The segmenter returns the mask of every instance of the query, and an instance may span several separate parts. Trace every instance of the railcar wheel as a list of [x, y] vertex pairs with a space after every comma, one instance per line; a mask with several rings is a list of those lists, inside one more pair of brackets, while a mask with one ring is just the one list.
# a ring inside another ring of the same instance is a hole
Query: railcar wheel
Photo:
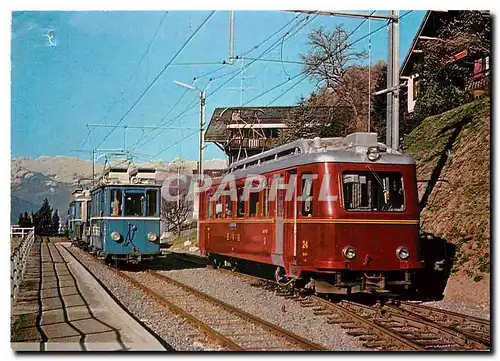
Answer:
[[218, 259], [216, 257], [210, 256], [210, 265], [215, 269], [220, 268], [222, 264], [222, 262]]
[[239, 261], [235, 260], [231, 261], [231, 271], [235, 272], [240, 270], [240, 265]]

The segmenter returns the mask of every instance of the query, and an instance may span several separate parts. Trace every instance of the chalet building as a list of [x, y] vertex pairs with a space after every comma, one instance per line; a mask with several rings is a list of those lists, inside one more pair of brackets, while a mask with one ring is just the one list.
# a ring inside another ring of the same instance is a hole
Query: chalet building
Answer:
[[[418, 75], [415, 69], [415, 65], [421, 61], [423, 52], [422, 45], [423, 41], [439, 41], [438, 35], [444, 23], [452, 20], [459, 15], [462, 11], [436, 11], [427, 11], [425, 15], [409, 50], [402, 64], [400, 71], [400, 78], [408, 83], [406, 92], [408, 113], [412, 113], [418, 98]], [[461, 85], [466, 91], [470, 91], [473, 95], [482, 95], [489, 86], [488, 78], [485, 76], [489, 74], [489, 57], [482, 54], [472, 53], [467, 49], [457, 49], [456, 54], [450, 54], [450, 59], [443, 59], [444, 62], [449, 62], [462, 61], [471, 66], [474, 71], [473, 77], [466, 83]], [[485, 11], [483, 16], [489, 16], [489, 12]]]
[[[239, 107], [217, 108], [214, 111], [210, 120], [205, 136], [205, 141], [214, 143], [229, 157], [229, 163], [263, 152], [276, 146], [278, 138], [283, 131], [286, 131], [288, 121], [298, 117], [300, 107], [294, 106], [281, 106], [279, 107]], [[319, 119], [328, 119], [328, 111], [331, 107], [314, 107], [314, 118]]]

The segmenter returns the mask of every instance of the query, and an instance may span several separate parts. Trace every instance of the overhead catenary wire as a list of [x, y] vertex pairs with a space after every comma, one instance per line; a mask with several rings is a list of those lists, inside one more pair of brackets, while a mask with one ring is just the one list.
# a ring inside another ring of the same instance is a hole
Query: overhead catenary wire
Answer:
[[208, 21], [213, 15], [216, 11], [212, 11], [183, 44], [164, 67], [156, 76], [148, 86], [144, 89], [140, 95], [132, 105], [125, 113], [116, 124], [116, 126], [111, 129], [97, 147], [98, 148], [104, 143], [116, 128], [126, 117], [129, 114], [152, 87], [163, 74], [170, 66], [177, 57], [182, 51], [189, 43], [192, 39], [201, 29]]
[[[269, 106], [289, 92], [292, 89], [307, 78], [308, 76], [306, 73], [300, 80], [284, 91], [279, 94], [279, 95], [265, 106]], [[347, 45], [350, 46], [354, 45], [357, 43], [363, 40], [377, 32], [385, 28], [386, 28], [387, 24], [385, 24], [381, 26], [370, 32], [362, 37], [361, 37], [349, 44]], [[398, 17], [397, 20], [399, 20], [407, 15], [413, 11], [414, 10], [409, 10], [404, 14]], [[321, 61], [321, 63], [328, 59], [326, 58]], [[354, 32], [354, 31], [350, 34], [351, 36]], [[345, 39], [347, 40], [349, 36]]]
[[[262, 41], [258, 44], [252, 47], [245, 52], [244, 55], [248, 54], [262, 45], [274, 36], [280, 32], [302, 15], [300, 14], [292, 19], [283, 26], [267, 37]], [[166, 125], [178, 119], [196, 106], [197, 105], [192, 103], [197, 99], [195, 98], [186, 109], [175, 117], [169, 120], [165, 120], [166, 116], [165, 115], [159, 123], [158, 122], [158, 127]], [[290, 37], [294, 35], [299, 31], [306, 25], [310, 23], [317, 15], [308, 20], [309, 17], [306, 17], [292, 26], [285, 35], [291, 32], [295, 27], [299, 25], [306, 20], [306, 24], [305, 24], [291, 35]], [[216, 80], [222, 78], [231, 74], [236, 74], [233, 78], [237, 76], [242, 70], [238, 69], [222, 76], [209, 80], [211, 81]], [[275, 48], [278, 41], [276, 41], [261, 54], [261, 56], [264, 55], [270, 51]], [[205, 74], [201, 76], [195, 78], [195, 80], [198, 80], [204, 76], [224, 68], [224, 66], [219, 68]], [[155, 138], [164, 132], [164, 130], [162, 130], [153, 137], [153, 139]], [[138, 145], [135, 149], [145, 144], [145, 143]], [[219, 88], [212, 92], [211, 94], [215, 93]], [[137, 141], [133, 146], [138, 143]], [[250, 63], [247, 67], [251, 65]]]
[[[258, 44], [253, 46], [243, 53], [242, 56], [245, 56], [258, 48], [268, 41], [277, 34], [284, 30], [287, 27], [293, 22], [297, 19], [302, 16], [302, 14], [298, 14], [293, 18], [277, 30], [268, 36]], [[197, 77], [197, 79], [201, 79], [205, 77], [221, 70], [225, 68], [226, 67], [224, 66], [228, 64], [224, 61], [222, 66], [212, 71]], [[238, 69], [227, 74], [222, 75], [221, 78], [229, 75], [239, 71]], [[213, 80], [216, 80], [220, 78], [218, 78], [213, 78]]]
[[[280, 41], [280, 39], [279, 39], [273, 43], [256, 58], [246, 65], [244, 69], [246, 69], [255, 63], [256, 59], [260, 59], [263, 56], [271, 51], [279, 45]], [[236, 77], [243, 69], [236, 71], [236, 73], [213, 91], [207, 95], [207, 98], [211, 96], [217, 92], [221, 89]], [[297, 33], [316, 18], [319, 15], [316, 15], [310, 19], [291, 35], [290, 35], [289, 39]]]
[[111, 106], [108, 110], [104, 118], [105, 123], [110, 113], [114, 108], [120, 99], [123, 103], [123, 95], [126, 89], [130, 84], [134, 78], [144, 59], [148, 53], [164, 21], [168, 11], [165, 11], [146, 49], [142, 55], [140, 61], [131, 75], [125, 86], [115, 99], [115, 100]]
[[[247, 104], [257, 99], [282, 85], [299, 77], [303, 73], [299, 73], [293, 77], [267, 90], [263, 93], [244, 103]], [[278, 97], [274, 98], [267, 106], [269, 106], [287, 93], [305, 79], [308, 76], [306, 75], [295, 83], [285, 91], [281, 93]], [[352, 42], [349, 46], [351, 46], [355, 44], [381, 30], [387, 26], [386, 24], [372, 31], [368, 31], [370, 33]], [[194, 133], [182, 138], [179, 141], [164, 149], [158, 154], [160, 154], [165, 151], [171, 147], [176, 145], [180, 142], [197, 133]], [[398, 17], [398, 20], [408, 15], [413, 10], [411, 10]], [[209, 95], [212, 95], [221, 88], [219, 87]], [[188, 111], [193, 108], [188, 106], [184, 113]], [[269, 59], [272, 61], [276, 61], [275, 59]], [[354, 34], [354, 30], [350, 35]], [[177, 115], [173, 120], [177, 119]], [[237, 73], [241, 72], [238, 69]], [[217, 69], [223, 69], [222, 67]], [[257, 57], [253, 59], [258, 59]], [[246, 65], [248, 66], [252, 64]], [[266, 59], [262, 60], [265, 61]]]

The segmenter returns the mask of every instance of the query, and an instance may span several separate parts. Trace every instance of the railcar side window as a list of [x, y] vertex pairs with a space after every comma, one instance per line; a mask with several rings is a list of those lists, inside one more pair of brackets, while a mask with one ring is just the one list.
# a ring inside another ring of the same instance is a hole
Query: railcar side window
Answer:
[[313, 182], [312, 174], [302, 174], [302, 186], [301, 190], [302, 198], [302, 206], [301, 215], [307, 217], [311, 217], [313, 213], [313, 190], [312, 186]]
[[251, 192], [249, 195], [249, 215], [250, 217], [254, 217], [258, 216], [259, 206], [259, 193], [255, 192]]
[[146, 192], [147, 198], [147, 216], [156, 216], [157, 214], [157, 201], [158, 191], [156, 190], [149, 190]]
[[111, 191], [111, 195], [110, 200], [111, 198], [110, 211], [110, 215], [113, 216], [121, 216], [121, 211], [122, 195], [122, 191], [118, 189], [114, 189], [112, 190]]
[[233, 216], [232, 203], [230, 195], [226, 195], [224, 196], [225, 200], [225, 217], [228, 218], [232, 218]]
[[207, 193], [207, 219], [211, 219], [212, 217], [212, 211], [211, 213], [212, 207], [212, 198], [211, 193]]
[[243, 196], [243, 186], [242, 188], [241, 186], [237, 188], [237, 217], [244, 217], [245, 215], [245, 204]]
[[346, 210], [353, 211], [381, 211], [388, 212], [393, 211], [402, 212], [405, 208], [404, 192], [401, 173], [395, 172], [387, 172], [362, 171], [358, 172], [347, 172], [343, 174], [343, 184], [344, 206]]
[[218, 199], [215, 200], [215, 210], [216, 218], [221, 218], [223, 213], [222, 200], [222, 196], [219, 196]]
[[143, 206], [144, 194], [142, 193], [126, 193], [125, 196], [125, 216], [142, 216], [143, 214]]
[[268, 217], [269, 213], [269, 189], [267, 186], [263, 191], [262, 193], [263, 201], [262, 200], [263, 206], [263, 214], [261, 214], [265, 217]]

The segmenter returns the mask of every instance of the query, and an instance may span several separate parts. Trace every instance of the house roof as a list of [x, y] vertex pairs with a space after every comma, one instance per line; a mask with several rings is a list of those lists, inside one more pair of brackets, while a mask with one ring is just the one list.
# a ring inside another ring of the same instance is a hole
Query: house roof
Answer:
[[[238, 107], [216, 108], [213, 113], [205, 134], [205, 141], [222, 142], [229, 140], [231, 130], [227, 126], [233, 124], [283, 124], [287, 121], [293, 119], [298, 116], [297, 113], [298, 109], [304, 109], [304, 107], [292, 106], [281, 106], [277, 107]], [[332, 107], [313, 107], [316, 113], [318, 118], [328, 118], [328, 112]]]
[[455, 17], [461, 12], [456, 10], [448, 11], [440, 11], [430, 10], [432, 11], [427, 11], [409, 49], [401, 66], [400, 71], [400, 76], [410, 76], [412, 73], [414, 64], [420, 59], [422, 53], [415, 53], [414, 50], [419, 50], [419, 46], [422, 40], [420, 37], [424, 36], [429, 37], [436, 37], [444, 21]]

